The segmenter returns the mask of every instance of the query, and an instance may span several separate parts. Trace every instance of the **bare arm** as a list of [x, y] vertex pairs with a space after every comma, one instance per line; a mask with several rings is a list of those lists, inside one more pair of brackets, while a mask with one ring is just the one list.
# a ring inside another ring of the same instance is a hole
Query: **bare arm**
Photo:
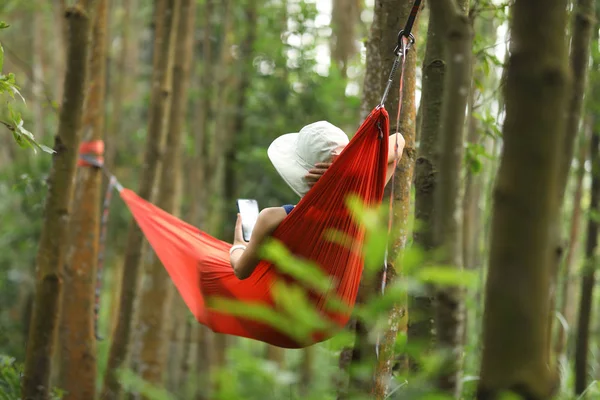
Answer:
[[279, 207], [268, 208], [261, 211], [254, 228], [249, 242], [243, 241], [241, 218], [239, 214], [236, 223], [233, 246], [240, 245], [247, 246], [245, 250], [241, 249], [237, 249], [233, 251], [230, 257], [230, 262], [236, 276], [241, 280], [250, 277], [260, 260], [259, 253], [260, 247], [264, 242], [275, 230], [287, 215], [284, 209]]
[[389, 136], [388, 153], [388, 165], [386, 175], [386, 184], [390, 179], [394, 171], [394, 161], [396, 157], [395, 153], [396, 137], [398, 135], [398, 160], [400, 160], [402, 156], [404, 147], [405, 147], [405, 142], [404, 138], [401, 134], [393, 134]]

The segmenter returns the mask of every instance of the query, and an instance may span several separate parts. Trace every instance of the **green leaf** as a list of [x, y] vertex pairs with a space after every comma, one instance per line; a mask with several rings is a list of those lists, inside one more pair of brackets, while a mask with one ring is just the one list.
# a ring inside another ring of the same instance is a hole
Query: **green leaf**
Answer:
[[0, 21], [0, 29], [5, 29], [9, 27], [10, 25], [4, 22], [5, 21]]
[[436, 284], [442, 286], [458, 286], [470, 288], [476, 287], [478, 278], [477, 274], [473, 271], [461, 270], [448, 266], [432, 266], [430, 267], [425, 267], [416, 274], [417, 278], [423, 282]]

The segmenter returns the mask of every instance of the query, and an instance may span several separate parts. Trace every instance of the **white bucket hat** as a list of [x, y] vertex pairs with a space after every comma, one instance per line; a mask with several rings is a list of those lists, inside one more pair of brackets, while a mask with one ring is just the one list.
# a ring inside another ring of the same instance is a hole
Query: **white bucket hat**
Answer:
[[275, 168], [288, 185], [301, 197], [307, 193], [310, 188], [304, 178], [308, 172], [316, 163], [327, 162], [331, 159], [333, 150], [349, 143], [348, 137], [341, 129], [326, 121], [319, 121], [303, 127], [298, 133], [284, 134], [272, 142], [268, 149], [268, 155]]

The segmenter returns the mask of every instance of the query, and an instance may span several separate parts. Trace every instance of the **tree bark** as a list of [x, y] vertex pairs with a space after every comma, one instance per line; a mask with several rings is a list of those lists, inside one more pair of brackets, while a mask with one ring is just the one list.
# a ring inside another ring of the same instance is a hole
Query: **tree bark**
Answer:
[[[448, 61], [444, 84], [444, 90], [441, 120], [441, 130], [438, 143], [437, 156], [439, 167], [434, 203], [436, 214], [434, 221], [434, 242], [439, 251], [441, 264], [454, 269], [461, 269], [463, 265], [462, 254], [462, 190], [461, 185], [465, 115], [471, 80], [472, 27], [466, 13], [469, 1], [433, 0], [431, 12], [438, 14], [445, 31], [445, 56]], [[445, 358], [437, 383], [438, 388], [455, 396], [459, 396], [461, 390], [460, 377], [462, 361], [462, 347], [464, 311], [462, 289], [457, 286], [435, 287], [435, 317], [436, 341]]]
[[206, 230], [207, 215], [208, 191], [210, 158], [208, 142], [208, 133], [209, 129], [208, 122], [212, 112], [211, 91], [213, 79], [213, 71], [211, 33], [212, 29], [211, 23], [213, 12], [213, 0], [206, 0], [203, 9], [203, 20], [202, 51], [201, 58], [197, 61], [202, 63], [202, 73], [198, 83], [200, 88], [199, 103], [195, 110], [195, 128], [193, 138], [195, 155], [190, 173], [190, 180], [196, 183], [190, 187], [190, 196], [193, 200], [190, 212], [190, 222]]
[[[559, 168], [556, 162], [562, 152], [565, 124], [564, 111], [569, 94], [570, 82], [565, 39], [567, 0], [542, 0], [517, 1], [513, 4], [511, 27], [512, 41], [505, 86], [506, 117], [503, 131], [504, 147], [495, 189], [488, 274], [485, 303], [482, 364], [478, 389], [478, 399], [491, 399], [505, 391], [510, 391], [532, 400], [551, 398], [555, 390], [556, 376], [549, 355], [548, 337], [549, 289], [554, 255], [552, 251], [553, 237], [551, 233], [552, 221], [559, 211]], [[532, 24], [534, 20], [544, 21], [544, 25]]]
[[[595, 23], [595, 0], [590, 0], [574, 0], [570, 61], [570, 65], [573, 78], [567, 111], [567, 117], [564, 137], [562, 146], [563, 150], [558, 160], [560, 165], [559, 174], [559, 207], [562, 208], [572, 162], [576, 138], [579, 133], [583, 104], [583, 100], [587, 83], [587, 75], [590, 56], [591, 41], [594, 27], [598, 27]], [[561, 221], [557, 218], [554, 225], [557, 250], [551, 278], [551, 304], [549, 316], [548, 331], [549, 339], [548, 343], [550, 347], [555, 317], [556, 282], [558, 275], [562, 252]]]
[[[176, 0], [156, 0], [156, 34], [154, 44], [154, 55], [151, 98], [150, 103], [147, 139], [138, 195], [147, 200], [151, 200], [161, 155], [161, 145], [163, 140], [164, 124], [170, 93], [168, 85], [168, 75], [170, 44], [170, 34], [172, 27]], [[117, 323], [110, 348], [106, 374], [101, 399], [117, 399], [120, 392], [120, 386], [117, 377], [118, 370], [123, 367], [128, 355], [132, 324], [134, 317], [134, 309], [139, 283], [139, 266], [141, 257], [143, 241], [143, 235], [136, 223], [131, 221], [126, 244], [127, 250], [122, 274], [122, 280]]]
[[[174, 64], [172, 70], [172, 91], [167, 139], [158, 189], [157, 206], [174, 215], [179, 215], [181, 154], [184, 118], [187, 110], [188, 87], [190, 73], [193, 39], [193, 31], [195, 16], [195, 2], [191, 0], [178, 0], [180, 3], [174, 20], [178, 22], [174, 36], [175, 44]], [[167, 347], [168, 329], [170, 319], [167, 314], [172, 308], [171, 302], [174, 288], [162, 264], [150, 250], [145, 260], [149, 260], [140, 293], [140, 328], [141, 336], [140, 371], [143, 378], [151, 383], [160, 384], [162, 380]]]
[[[414, 49], [408, 51], [405, 66], [402, 109], [399, 119], [392, 119], [389, 132], [401, 132], [405, 140], [404, 154], [397, 164], [395, 180], [388, 187], [386, 199], [389, 198], [389, 190], [394, 186], [392, 235], [390, 241], [386, 279], [386, 286], [390, 286], [401, 272], [402, 266], [395, 263], [400, 259], [408, 238], [408, 223], [410, 211], [410, 195], [415, 161], [416, 107], [415, 97], [416, 85], [416, 53]], [[397, 44], [397, 34], [407, 20], [413, 5], [412, 0], [380, 0], [375, 2], [375, 13], [367, 46], [367, 65], [364, 84], [364, 93], [361, 106], [363, 116], [367, 115], [380, 101], [389, 77], [389, 72], [395, 57], [393, 50]], [[367, 385], [376, 399], [385, 399], [394, 362], [394, 344], [399, 331], [406, 331], [406, 303], [394, 305], [389, 314], [389, 324], [380, 342], [379, 356], [375, 363], [375, 369], [372, 381]], [[375, 348], [364, 335], [365, 331], [360, 329], [361, 324], [357, 323], [357, 343], [355, 347], [360, 347], [353, 354], [353, 364], [363, 357], [375, 357]], [[379, 296], [381, 292], [381, 280], [363, 275], [362, 297], [370, 295]], [[386, 103], [386, 107], [395, 117], [399, 99], [398, 85], [400, 77], [398, 72]], [[412, 32], [416, 37], [417, 23]]]
[[579, 146], [578, 165], [577, 173], [575, 179], [575, 188], [573, 198], [573, 206], [570, 219], [571, 223], [569, 238], [569, 242], [566, 251], [562, 274], [562, 288], [560, 310], [561, 315], [563, 316], [566, 327], [561, 323], [558, 324], [555, 352], [558, 360], [564, 358], [570, 331], [574, 328], [575, 322], [575, 305], [573, 299], [576, 289], [573, 274], [573, 267], [579, 248], [580, 229], [582, 212], [583, 184], [586, 169], [585, 164], [588, 158], [587, 152], [589, 147], [589, 133], [592, 129], [591, 123], [588, 121], [582, 134]]
[[589, 216], [587, 228], [587, 236], [585, 254], [585, 263], [581, 275], [581, 286], [574, 365], [575, 373], [575, 393], [578, 397], [585, 391], [588, 385], [588, 365], [591, 318], [593, 305], [593, 291], [595, 283], [595, 270], [597, 266], [597, 259], [596, 252], [598, 245], [598, 234], [599, 230], [597, 216], [600, 211], [600, 177], [599, 173], [600, 167], [600, 132], [594, 129], [591, 140], [590, 156], [592, 164], [592, 177], [591, 198], [589, 208]]
[[48, 398], [50, 370], [58, 321], [58, 315], [62, 285], [63, 262], [66, 249], [67, 227], [71, 211], [71, 203], [79, 142], [79, 132], [82, 122], [82, 115], [87, 74], [87, 59], [90, 31], [90, 19], [86, 9], [75, 5], [66, 13], [70, 35], [67, 59], [67, 70], [69, 79], [65, 81], [63, 104], [59, 117], [58, 132], [55, 141], [52, 169], [49, 174], [48, 183], [49, 187], [45, 207], [45, 216], [36, 260], [37, 268], [37, 284], [26, 355], [22, 394], [24, 400]]
[[116, 138], [121, 137], [123, 114], [123, 101], [126, 95], [132, 86], [130, 82], [133, 76], [131, 73], [131, 66], [127, 62], [132, 50], [131, 42], [132, 4], [132, 0], [122, 0], [123, 15], [121, 22], [121, 29], [120, 52], [116, 61], [115, 76], [115, 82], [112, 92], [112, 111], [110, 119], [110, 128], [107, 133], [107, 142], [105, 163], [109, 169], [112, 167], [116, 153]]
[[[94, 332], [94, 315], [96, 272], [98, 251], [100, 211], [101, 170], [90, 167], [82, 167], [77, 170], [76, 185], [72, 217], [70, 225], [70, 247], [66, 257], [64, 276], [64, 289], [68, 296], [63, 297], [60, 326], [60, 370], [61, 382], [60, 387], [66, 391], [65, 399], [72, 400], [95, 397], [96, 389], [96, 340]], [[89, 71], [89, 79], [83, 124], [83, 133], [85, 141], [95, 141], [102, 140], [104, 132], [107, 35], [106, 35], [108, 0], [98, 0], [93, 24], [92, 43]]]
[[240, 47], [240, 53], [237, 64], [240, 70], [239, 75], [239, 82], [235, 91], [237, 98], [237, 103], [233, 120], [233, 126], [223, 141], [228, 144], [225, 150], [225, 162], [226, 174], [223, 184], [225, 188], [225, 201], [229, 204], [234, 204], [237, 190], [236, 162], [237, 146], [240, 134], [244, 131], [248, 93], [254, 69], [253, 63], [254, 59], [254, 49], [257, 33], [258, 16], [259, 12], [258, 5], [256, 0], [247, 0], [244, 11], [246, 23], [246, 27]]
[[41, 10], [33, 10], [33, 28], [32, 61], [32, 92], [33, 96], [32, 106], [34, 118], [33, 133], [34, 137], [39, 140], [44, 140], [44, 110], [42, 105], [43, 101], [44, 93], [43, 52], [44, 54], [44, 33], [43, 14]]
[[331, 47], [332, 64], [337, 68], [344, 79], [347, 79], [347, 71], [351, 60], [358, 52], [356, 27], [360, 21], [360, 16], [363, 5], [361, 0], [332, 0], [332, 6], [331, 21], [332, 31], [330, 49]]
[[314, 364], [315, 352], [316, 348], [313, 346], [302, 349], [302, 354], [300, 376], [300, 393], [302, 396], [306, 396], [309, 394], [310, 388], [313, 383], [314, 377]]
[[274, 363], [280, 369], [284, 368], [285, 356], [285, 349], [271, 345], [267, 345], [266, 352], [266, 359]]
[[53, 67], [55, 74], [55, 84], [53, 92], [53, 99], [63, 99], [64, 94], [63, 91], [65, 77], [67, 49], [69, 39], [68, 30], [68, 26], [65, 21], [66, 5], [65, 0], [53, 0], [53, 14], [54, 18], [53, 29], [55, 29], [54, 36], [56, 41], [55, 44], [55, 48], [56, 52], [53, 58]]
[[[414, 245], [420, 247], [423, 251], [428, 252], [434, 248], [433, 228], [434, 216], [434, 195], [437, 171], [436, 163], [436, 145], [439, 140], [446, 65], [444, 50], [444, 28], [440, 13], [430, 12], [426, 42], [425, 56], [422, 69], [423, 73], [421, 105], [421, 127], [419, 133], [419, 145], [415, 168], [415, 219], [417, 223], [414, 234]], [[426, 353], [432, 348], [434, 339], [434, 316], [433, 293], [429, 291], [409, 297], [409, 308], [408, 341], [411, 347], [419, 347], [422, 353]], [[419, 370], [418, 360], [410, 359], [410, 366], [413, 371]]]

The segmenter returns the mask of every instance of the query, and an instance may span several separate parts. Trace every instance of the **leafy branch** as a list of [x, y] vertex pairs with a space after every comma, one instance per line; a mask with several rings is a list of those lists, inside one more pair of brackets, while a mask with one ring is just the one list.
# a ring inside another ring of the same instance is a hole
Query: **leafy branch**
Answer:
[[[37, 142], [31, 132], [25, 129], [23, 121], [20, 113], [14, 111], [8, 103], [8, 108], [10, 115], [10, 121], [0, 121], [0, 123], [12, 132], [14, 138], [18, 145], [24, 148], [32, 148], [36, 153], [38, 149], [50, 154], [54, 153], [55, 151]], [[4, 59], [4, 49], [0, 43], [0, 94], [8, 94], [14, 100], [16, 94], [25, 104], [25, 100], [21, 94], [15, 80], [14, 73], [2, 74]], [[8, 28], [9, 25], [0, 20], [0, 30]]]

